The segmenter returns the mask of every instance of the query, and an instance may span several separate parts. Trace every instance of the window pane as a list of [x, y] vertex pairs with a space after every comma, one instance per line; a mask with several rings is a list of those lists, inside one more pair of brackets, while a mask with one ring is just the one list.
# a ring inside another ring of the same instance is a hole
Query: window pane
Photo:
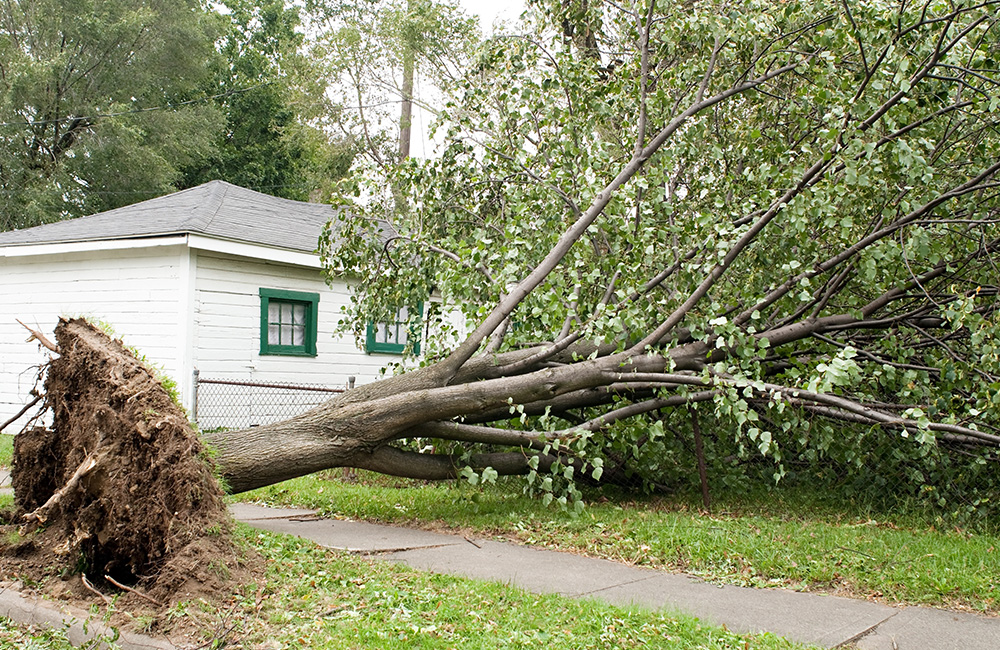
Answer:
[[296, 325], [305, 325], [305, 315], [306, 309], [305, 305], [301, 304], [295, 304], [293, 311], [293, 320], [292, 322]]
[[386, 330], [386, 325], [384, 322], [376, 323], [375, 332], [375, 341], [381, 343], [385, 343], [387, 339]]
[[304, 346], [305, 344], [304, 340], [305, 334], [305, 330], [304, 326], [296, 324], [290, 328], [292, 333], [292, 345], [299, 346]]
[[281, 309], [281, 323], [284, 325], [292, 322], [294, 320], [292, 318], [293, 306], [291, 303], [280, 303]]
[[272, 301], [268, 303], [268, 323], [279, 323], [279, 312], [280, 304], [276, 302]]
[[280, 345], [280, 326], [274, 324], [268, 325], [268, 345]]
[[407, 330], [407, 325], [405, 321], [397, 325], [398, 337], [398, 344], [406, 345], [408, 341]]

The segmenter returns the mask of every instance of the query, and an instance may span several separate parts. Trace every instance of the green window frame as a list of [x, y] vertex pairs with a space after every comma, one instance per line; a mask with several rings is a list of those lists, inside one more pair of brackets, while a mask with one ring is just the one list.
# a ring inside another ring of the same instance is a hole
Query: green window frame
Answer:
[[409, 323], [411, 311], [418, 315], [417, 322], [422, 318], [422, 311], [423, 303], [419, 303], [415, 308], [402, 307], [396, 310], [394, 320], [382, 322], [369, 322], [367, 326], [366, 339], [366, 352], [370, 354], [375, 353], [380, 353], [402, 355], [412, 341], [412, 352], [417, 356], [420, 352], [420, 327]]
[[314, 293], [262, 288], [259, 291], [260, 301], [260, 355], [300, 356], [315, 357], [318, 326], [318, 310], [319, 294]]

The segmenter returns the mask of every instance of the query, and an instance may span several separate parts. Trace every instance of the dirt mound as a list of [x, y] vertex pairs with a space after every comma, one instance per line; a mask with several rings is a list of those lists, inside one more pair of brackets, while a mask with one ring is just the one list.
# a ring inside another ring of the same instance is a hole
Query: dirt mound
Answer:
[[12, 476], [16, 511], [8, 514], [0, 542], [0, 574], [44, 582], [45, 576], [64, 578], [54, 591], [67, 591], [68, 576], [85, 575], [91, 586], [77, 578], [73, 591], [88, 590], [116, 591], [121, 586], [133, 589], [121, 595], [134, 601], [140, 593], [150, 597], [141, 603], [147, 607], [154, 600], [166, 607], [177, 601], [225, 593], [246, 574], [246, 564], [230, 538], [231, 521], [204, 445], [155, 376], [127, 349], [84, 320], [62, 320], [55, 330], [59, 355], [49, 363], [45, 383], [45, 405], [51, 425], [31, 428], [16, 435]]

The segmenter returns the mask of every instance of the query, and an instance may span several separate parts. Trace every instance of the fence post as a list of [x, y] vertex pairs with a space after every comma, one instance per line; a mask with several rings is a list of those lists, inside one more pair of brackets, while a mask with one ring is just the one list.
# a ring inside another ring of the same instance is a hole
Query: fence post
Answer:
[[356, 377], [354, 376], [349, 376], [348, 379], [347, 388], [352, 390], [355, 386]]
[[198, 422], [198, 392], [200, 371], [196, 368], [193, 371], [193, 388], [192, 411], [192, 419], [196, 425]]

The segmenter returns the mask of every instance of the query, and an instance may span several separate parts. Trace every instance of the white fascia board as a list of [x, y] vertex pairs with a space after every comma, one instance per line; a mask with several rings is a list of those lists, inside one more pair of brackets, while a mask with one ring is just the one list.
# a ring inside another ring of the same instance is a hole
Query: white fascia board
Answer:
[[323, 267], [317, 254], [286, 250], [264, 246], [191, 234], [188, 240], [189, 246], [194, 249], [227, 254], [254, 259], [319, 269]]
[[187, 245], [194, 249], [240, 256], [254, 259], [318, 269], [322, 268], [318, 255], [216, 238], [193, 234], [180, 233], [171, 235], [125, 239], [84, 241], [38, 244], [28, 244], [0, 247], [0, 258], [11, 258], [86, 252], [139, 249], [181, 245]]
[[38, 244], [25, 244], [12, 246], [0, 247], [0, 258], [9, 258], [64, 254], [69, 253], [120, 250], [135, 249], [182, 245], [186, 243], [187, 234], [177, 234], [175, 235], [131, 239], [86, 241]]

